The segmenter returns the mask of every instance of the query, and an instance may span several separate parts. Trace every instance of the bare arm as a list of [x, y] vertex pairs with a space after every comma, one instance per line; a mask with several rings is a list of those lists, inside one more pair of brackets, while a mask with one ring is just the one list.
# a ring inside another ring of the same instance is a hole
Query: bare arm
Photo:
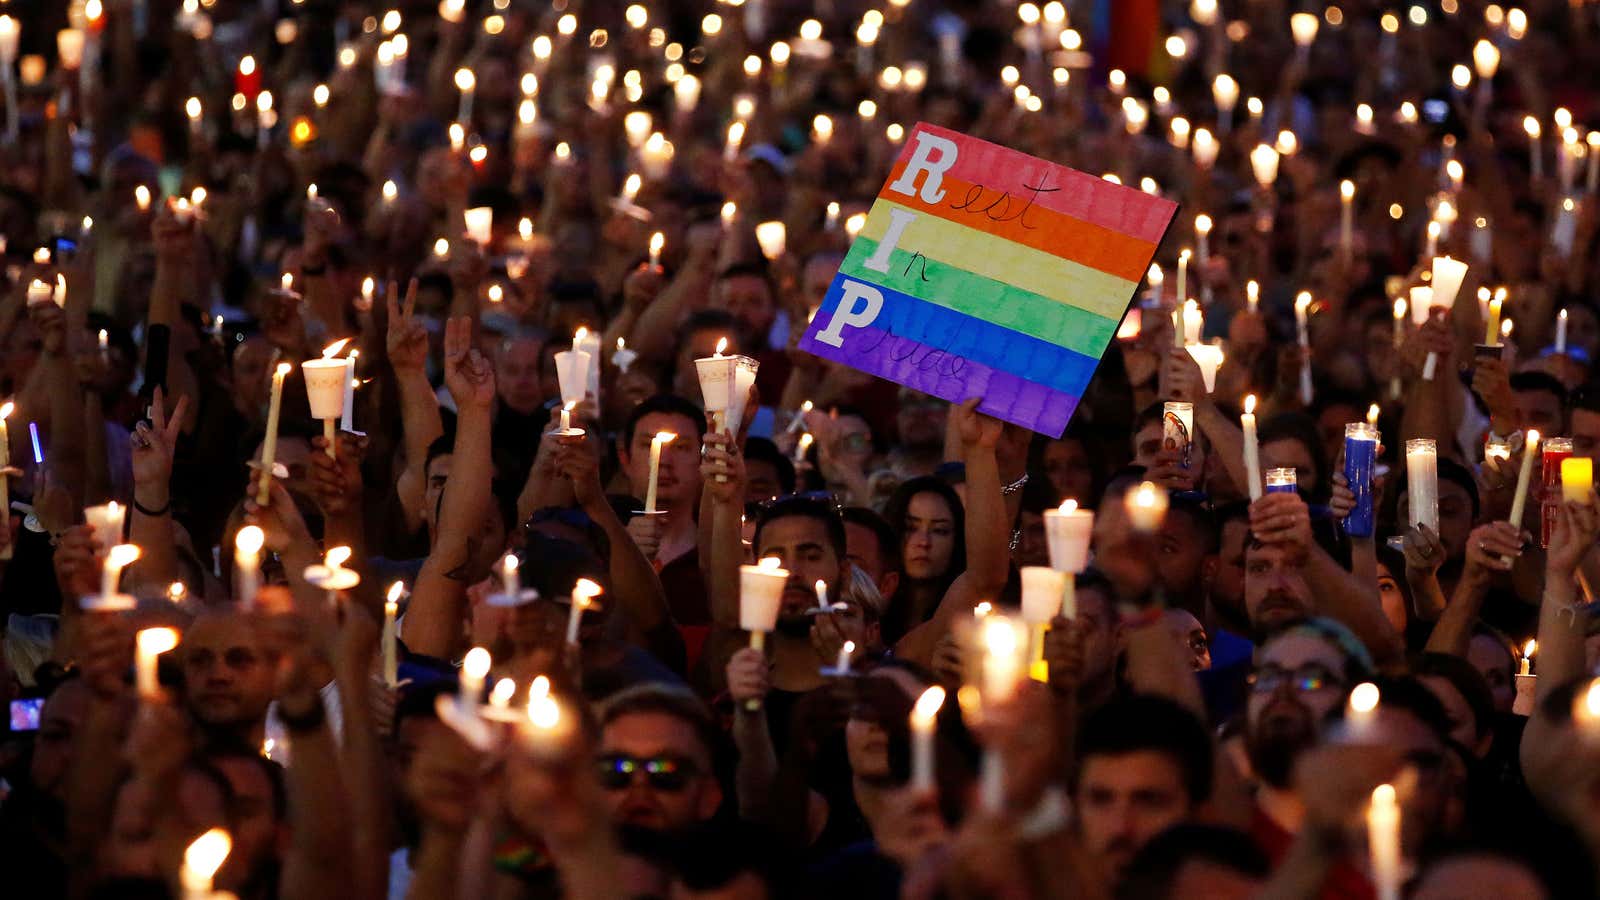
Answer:
[[378, 632], [371, 616], [363, 609], [353, 605], [346, 612], [335, 669], [343, 717], [342, 742], [339, 748], [341, 768], [348, 790], [353, 830], [351, 834], [351, 869], [356, 888], [354, 900], [381, 900], [387, 893], [388, 862], [392, 833], [391, 811], [394, 805], [389, 791], [388, 768], [374, 721], [372, 663]]

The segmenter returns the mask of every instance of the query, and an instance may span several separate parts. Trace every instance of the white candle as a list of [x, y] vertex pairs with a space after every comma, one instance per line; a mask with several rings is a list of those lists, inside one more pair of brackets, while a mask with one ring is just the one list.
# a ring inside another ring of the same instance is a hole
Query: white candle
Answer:
[[944, 688], [936, 685], [926, 689], [917, 700], [910, 718], [910, 728], [912, 736], [912, 769], [910, 786], [913, 791], [925, 793], [935, 788], [935, 738], [938, 713], [944, 702], [946, 694]]
[[1197, 263], [1203, 270], [1209, 260], [1209, 235], [1213, 226], [1213, 220], [1209, 215], [1201, 214], [1196, 216], [1194, 226], [1197, 242], [1196, 253]]
[[1179, 254], [1177, 267], [1175, 307], [1181, 309], [1188, 300], [1187, 283], [1187, 270], [1191, 255], [1189, 249], [1183, 249]]
[[[340, 430], [348, 432], [354, 432], [353, 415], [355, 390], [358, 384], [356, 372], [357, 361], [359, 357], [359, 350], [352, 350], [348, 356], [340, 425]], [[368, 300], [370, 304], [370, 290]]]
[[520, 586], [517, 573], [519, 562], [518, 557], [512, 553], [508, 553], [502, 558], [500, 569], [502, 594], [509, 598], [517, 598], [520, 593]]
[[1377, 710], [1381, 697], [1379, 688], [1372, 682], [1363, 682], [1352, 689], [1346, 705], [1344, 729], [1347, 737], [1354, 742], [1363, 742], [1372, 738], [1372, 731], [1375, 726]]
[[[1555, 352], [1559, 354], [1565, 354], [1567, 350], [1568, 309], [1564, 308], [1559, 311], [1556, 324], [1555, 345]], [[0, 429], [0, 438], [5, 433]]]
[[178, 643], [178, 631], [169, 627], [156, 627], [139, 630], [136, 635], [136, 686], [138, 695], [143, 701], [159, 697], [158, 662], [159, 655], [175, 648]]
[[249, 524], [239, 530], [235, 539], [235, 566], [237, 574], [237, 593], [235, 599], [240, 606], [247, 608], [253, 604], [259, 588], [259, 579], [260, 551], [264, 545], [265, 535], [261, 528]]
[[846, 640], [840, 649], [836, 661], [835, 670], [835, 674], [843, 675], [849, 673], [851, 655], [856, 647], [854, 641]]
[[1401, 887], [1400, 810], [1393, 784], [1380, 784], [1373, 792], [1367, 815], [1368, 844], [1373, 881], [1379, 900], [1399, 900]]
[[1169, 499], [1166, 492], [1151, 481], [1144, 481], [1136, 488], [1127, 492], [1124, 502], [1133, 528], [1137, 531], [1151, 533], [1159, 529], [1169, 505]]
[[463, 714], [476, 715], [480, 705], [479, 697], [482, 693], [487, 675], [492, 665], [492, 659], [488, 650], [482, 647], [473, 647], [464, 657], [459, 678], [457, 703]]
[[830, 609], [830, 602], [828, 598], [828, 587], [826, 581], [822, 579], [818, 579], [814, 584], [814, 588], [817, 600], [817, 608], [820, 610], [826, 610]]
[[141, 553], [139, 546], [129, 544], [119, 544], [110, 548], [106, 553], [102, 571], [101, 594], [101, 603], [107, 607], [114, 606], [118, 592], [118, 584], [122, 570], [140, 557]]
[[1246, 282], [1246, 304], [1248, 313], [1252, 315], [1259, 315], [1259, 283], [1253, 279]]
[[657, 492], [659, 474], [660, 458], [663, 446], [675, 439], [677, 434], [668, 432], [659, 432], [654, 435], [651, 443], [645, 513], [649, 514], [656, 512]]
[[[757, 565], [740, 565], [739, 619], [741, 628], [749, 633], [749, 646], [758, 651], [764, 650], [765, 635], [775, 628], [781, 604], [782, 595], [790, 573], [782, 568], [780, 559], [774, 557], [762, 558]], [[757, 699], [746, 700], [745, 708], [750, 711], [760, 710], [762, 703]]]
[[256, 500], [259, 505], [266, 505], [269, 499], [271, 482], [276, 452], [277, 433], [281, 409], [282, 395], [284, 379], [293, 367], [288, 363], [279, 363], [272, 376], [266, 432], [263, 447]]
[[1199, 305], [1195, 300], [1186, 299], [1183, 304], [1182, 312], [1183, 330], [1183, 338], [1185, 346], [1199, 346], [1204, 324], [1204, 318]]
[[1247, 490], [1252, 502], [1261, 498], [1263, 492], [1255, 410], [1257, 398], [1252, 394], [1246, 397], [1241, 422], [1243, 433], [1243, 455], [1246, 472]]
[[227, 832], [219, 828], [212, 828], [189, 844], [185, 851], [180, 872], [180, 879], [184, 900], [211, 900], [214, 875], [231, 852], [231, 838]]
[[1351, 257], [1353, 245], [1353, 221], [1354, 215], [1353, 202], [1355, 194], [1355, 186], [1352, 180], [1343, 180], [1340, 184], [1341, 206], [1340, 233], [1339, 239], [1341, 252], [1347, 258]]
[[1405, 445], [1408, 486], [1408, 509], [1410, 526], [1426, 525], [1437, 534], [1438, 526], [1437, 449], [1434, 439], [1410, 439]]
[[1508, 520], [1514, 527], [1520, 529], [1530, 483], [1534, 459], [1538, 455], [1540, 435], [1536, 429], [1528, 429], [1526, 437], [1526, 442], [1513, 502]]
[[649, 264], [652, 269], [660, 267], [660, 259], [664, 244], [664, 235], [660, 232], [655, 232], [650, 239], [649, 248]]
[[1309, 308], [1312, 302], [1311, 293], [1302, 291], [1297, 297], [1294, 304], [1298, 343], [1302, 351], [1302, 356], [1299, 377], [1299, 390], [1301, 403], [1309, 406], [1313, 399], [1313, 386], [1312, 382], [1308, 326]]
[[86, 523], [91, 527], [96, 545], [102, 549], [109, 548], [121, 542], [127, 509], [113, 500], [103, 505], [87, 507], [84, 511]]
[[800, 435], [795, 448], [793, 461], [796, 466], [806, 463], [806, 457], [809, 450], [814, 441], [814, 436], [809, 432], [805, 432]]
[[1028, 625], [1037, 626], [1048, 624], [1061, 610], [1061, 604], [1066, 582], [1072, 576], [1054, 567], [1025, 566], [1020, 569], [1022, 590], [1021, 603], [1021, 617]]
[[1194, 360], [1201, 370], [1206, 393], [1210, 394], [1214, 392], [1216, 376], [1225, 358], [1223, 348], [1217, 344], [1190, 343], [1185, 349]]
[[475, 75], [469, 68], [459, 68], [454, 75], [454, 83], [460, 93], [456, 120], [465, 126], [471, 122], [475, 89]]
[[392, 688], [398, 685], [398, 662], [397, 629], [398, 604], [404, 592], [403, 582], [395, 581], [388, 590], [384, 605], [384, 615], [381, 640], [383, 678], [386, 686]]
[[572, 592], [566, 632], [566, 642], [573, 645], [578, 644], [582, 613], [592, 605], [594, 597], [602, 592], [600, 586], [587, 578], [579, 578]]

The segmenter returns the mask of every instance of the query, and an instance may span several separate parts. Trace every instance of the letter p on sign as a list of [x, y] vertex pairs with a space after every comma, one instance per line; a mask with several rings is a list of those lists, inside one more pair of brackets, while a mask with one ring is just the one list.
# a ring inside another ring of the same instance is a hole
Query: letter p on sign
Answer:
[[842, 347], [843, 340], [842, 331], [847, 325], [859, 328], [868, 326], [878, 317], [883, 305], [883, 297], [881, 292], [871, 285], [853, 280], [845, 280], [843, 287], [843, 293], [829, 320], [827, 328], [817, 333], [814, 340], [836, 347]]

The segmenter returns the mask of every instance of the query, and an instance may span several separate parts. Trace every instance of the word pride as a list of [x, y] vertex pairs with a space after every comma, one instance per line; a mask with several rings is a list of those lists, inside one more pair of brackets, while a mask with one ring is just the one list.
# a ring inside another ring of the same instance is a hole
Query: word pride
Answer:
[[1177, 209], [1173, 202], [987, 142], [922, 123], [913, 131], [799, 346], [806, 351], [955, 403], [981, 396], [980, 411], [1054, 437], [1062, 434]]

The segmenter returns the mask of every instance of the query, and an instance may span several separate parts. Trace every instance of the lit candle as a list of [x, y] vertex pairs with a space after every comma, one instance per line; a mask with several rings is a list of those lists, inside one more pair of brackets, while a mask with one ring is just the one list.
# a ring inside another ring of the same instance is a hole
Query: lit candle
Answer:
[[[1025, 645], [1016, 627], [1005, 615], [993, 614], [983, 619], [980, 625], [983, 651], [980, 688], [984, 705], [1003, 702], [1013, 694], [1022, 670]], [[991, 748], [985, 750], [980, 771], [980, 795], [982, 807], [993, 814], [1004, 808], [1004, 777], [1001, 756]]]
[[359, 350], [353, 350], [348, 354], [347, 376], [344, 380], [344, 388], [339, 430], [350, 432], [354, 431], [353, 417], [354, 405], [354, 394], [359, 381], [356, 375], [356, 367], [359, 356]]
[[265, 537], [263, 530], [257, 526], [247, 525], [239, 530], [235, 537], [236, 602], [245, 609], [252, 606], [259, 590], [260, 570], [260, 552], [264, 545]]
[[383, 678], [387, 687], [394, 688], [398, 683], [398, 663], [397, 628], [398, 604], [404, 592], [404, 584], [400, 581], [395, 581], [388, 590], [385, 599], [381, 641]]
[[839, 650], [834, 669], [834, 674], [839, 675], [844, 675], [849, 673], [851, 655], [855, 648], [855, 643], [850, 640], [846, 640]]
[[1498, 345], [1499, 341], [1500, 323], [1503, 297], [1497, 295], [1492, 297], [1488, 303], [1488, 315], [1486, 321], [1486, 326], [1484, 344], [1489, 345]]
[[1298, 343], [1302, 353], [1299, 377], [1299, 390], [1301, 403], [1309, 406], [1313, 399], [1313, 393], [1308, 326], [1309, 308], [1313, 299], [1309, 292], [1302, 291], [1297, 295], [1294, 306]]
[[593, 605], [593, 599], [603, 591], [598, 584], [586, 578], [579, 578], [570, 596], [570, 603], [566, 634], [566, 643], [572, 645], [579, 644], [579, 630], [583, 612]]
[[1144, 481], [1138, 487], [1126, 493], [1125, 506], [1132, 525], [1136, 531], [1152, 533], [1159, 529], [1170, 502], [1166, 492], [1151, 481]]
[[786, 248], [786, 227], [782, 221], [770, 221], [758, 224], [756, 228], [756, 237], [763, 256], [770, 261], [782, 256]]
[[818, 579], [814, 584], [814, 588], [817, 600], [817, 609], [825, 611], [830, 611], [830, 602], [828, 598], [828, 589], [826, 581], [822, 579]]
[[1261, 498], [1263, 491], [1255, 410], [1256, 404], [1255, 394], [1246, 396], [1241, 422], [1243, 433], [1243, 454], [1246, 471], [1247, 491], [1252, 502]]
[[1568, 312], [1566, 308], [1562, 308], [1557, 315], [1555, 341], [1554, 349], [1557, 354], [1567, 354], [1567, 340]]
[[1526, 442], [1513, 502], [1508, 520], [1514, 527], [1520, 529], [1526, 504], [1527, 494], [1530, 483], [1534, 458], [1539, 447], [1540, 435], [1536, 429], [1528, 429], [1526, 437]]
[[776, 557], [765, 557], [756, 565], [741, 565], [740, 570], [740, 628], [750, 633], [750, 647], [760, 650], [764, 647], [764, 636], [775, 628], [783, 591], [790, 573], [781, 567], [781, 561]]
[[1348, 259], [1353, 251], [1353, 231], [1355, 184], [1350, 180], [1342, 180], [1340, 184], [1341, 206], [1340, 233], [1339, 237], [1341, 253]]
[[91, 527], [95, 544], [102, 550], [113, 546], [121, 542], [126, 516], [126, 508], [114, 500], [103, 505], [91, 506], [84, 509], [85, 522]]
[[458, 682], [457, 708], [465, 715], [476, 715], [480, 705], [479, 699], [482, 694], [486, 679], [492, 664], [492, 659], [488, 650], [482, 647], [472, 647], [464, 657]]
[[1196, 253], [1197, 263], [1203, 270], [1209, 260], [1209, 235], [1213, 226], [1213, 220], [1209, 215], [1201, 214], [1196, 216], [1194, 226], [1197, 242]]
[[814, 407], [812, 400], [805, 400], [802, 404], [800, 410], [795, 413], [787, 426], [786, 433], [792, 434], [798, 432], [804, 427], [805, 421], [805, 415], [810, 413]]
[[1437, 448], [1434, 439], [1412, 439], [1406, 441], [1405, 447], [1407, 470], [1409, 523], [1411, 527], [1426, 525], [1437, 534], [1438, 527]]
[[1217, 113], [1217, 128], [1219, 133], [1226, 134], [1231, 130], [1233, 112], [1239, 93], [1239, 87], [1235, 79], [1226, 73], [1216, 75], [1213, 81], [1212, 90]]
[[660, 232], [656, 232], [651, 236], [649, 244], [649, 264], [652, 269], [660, 268], [660, 259], [664, 244], [664, 235]]
[[1277, 177], [1280, 159], [1280, 155], [1274, 147], [1264, 143], [1260, 143], [1252, 150], [1249, 157], [1252, 171], [1259, 186], [1264, 190], [1270, 189]]
[[509, 712], [511, 699], [516, 695], [516, 683], [514, 679], [501, 677], [490, 691], [488, 708], [485, 712], [490, 713], [492, 718], [503, 720]]
[[1347, 423], [1345, 430], [1345, 458], [1344, 473], [1349, 489], [1355, 496], [1355, 505], [1345, 520], [1346, 533], [1354, 537], [1372, 537], [1375, 525], [1372, 479], [1379, 436], [1376, 423], [1378, 409], [1375, 403], [1369, 410], [1368, 422]]
[[912, 770], [910, 784], [912, 790], [921, 793], [932, 791], [935, 785], [935, 738], [937, 717], [946, 697], [945, 688], [936, 685], [926, 689], [917, 700], [910, 717], [910, 728], [912, 736]]
[[793, 460], [796, 465], [804, 464], [806, 461], [807, 454], [814, 441], [814, 437], [810, 432], [805, 432], [800, 435], [797, 441]]
[[[1176, 277], [1176, 285], [1175, 307], [1181, 309], [1188, 299], [1187, 284], [1187, 272], [1189, 260], [1191, 256], [1189, 249], [1183, 249], [1179, 253]], [[1182, 343], [1181, 336], [1176, 345], [1181, 349]], [[1182, 328], [1178, 329], [1181, 335]]]
[[271, 480], [275, 461], [278, 425], [281, 412], [282, 393], [285, 376], [291, 371], [292, 367], [289, 363], [278, 363], [272, 377], [267, 422], [262, 452], [261, 467], [256, 498], [258, 505], [265, 505], [269, 502]]
[[1533, 639], [1529, 639], [1524, 646], [1520, 662], [1519, 674], [1523, 676], [1528, 676], [1532, 674], [1531, 669], [1531, 659], [1537, 648], [1537, 641]]
[[1401, 885], [1401, 850], [1400, 846], [1401, 812], [1393, 785], [1381, 784], [1373, 790], [1367, 814], [1368, 845], [1373, 882], [1379, 900], [1399, 900]]
[[1291, 467], [1276, 467], [1265, 470], [1265, 493], [1297, 493], [1297, 470]]
[[1186, 299], [1183, 304], [1182, 312], [1183, 326], [1182, 332], [1185, 346], [1200, 346], [1204, 323], [1204, 319], [1199, 303], [1192, 299]]
[[180, 872], [180, 879], [184, 900], [211, 900], [213, 881], [215, 875], [231, 851], [231, 841], [229, 833], [219, 828], [212, 828], [191, 842], [185, 851]]
[[[336, 435], [339, 420], [342, 416], [350, 365], [348, 361], [338, 356], [350, 339], [342, 339], [325, 347], [320, 358], [302, 362], [302, 369], [311, 416], [323, 422], [326, 445], [325, 452], [329, 458], [336, 458]], [[269, 429], [276, 425], [275, 421], [269, 421]], [[279, 388], [275, 378], [274, 389]]]
[[1246, 304], [1247, 312], [1252, 315], [1259, 315], [1259, 284], [1256, 280], [1252, 279], [1246, 282]]
[[1560, 474], [1562, 497], [1565, 502], [1583, 504], [1590, 502], [1593, 491], [1593, 461], [1586, 457], [1571, 456], [1560, 461]]
[[513, 553], [508, 553], [502, 558], [500, 569], [502, 594], [513, 599], [520, 595], [520, 586], [517, 574], [519, 563], [518, 557]]
[[1044, 518], [1049, 556], [1052, 568], [1066, 574], [1062, 587], [1060, 614], [1068, 618], [1076, 618], [1075, 587], [1075, 575], [1084, 571], [1087, 567], [1090, 542], [1093, 529], [1094, 515], [1092, 511], [1079, 509], [1076, 500], [1066, 499], [1059, 508], [1045, 511]]
[[105, 556], [102, 572], [100, 604], [104, 607], [111, 608], [118, 605], [118, 587], [122, 570], [141, 557], [141, 548], [132, 544], [118, 544], [109, 548]]
[[492, 242], [493, 216], [493, 208], [485, 206], [466, 209], [464, 213], [464, 227], [469, 239], [478, 244], [480, 248], [485, 248]]
[[576, 401], [567, 401], [561, 406], [560, 413], [560, 431], [564, 434], [570, 434], [573, 430], [571, 423], [571, 414], [576, 405]]
[[1573, 456], [1573, 440], [1568, 437], [1545, 437], [1541, 445], [1541, 489], [1537, 497], [1541, 499], [1541, 547], [1548, 549], [1556, 526], [1558, 504], [1557, 495], [1564, 496], [1561, 473], [1563, 462]]
[[178, 643], [178, 631], [168, 626], [140, 629], [136, 635], [136, 690], [141, 701], [159, 698], [158, 661], [159, 655], [175, 648]]
[[1531, 177], [1535, 180], [1543, 179], [1543, 170], [1541, 136], [1542, 130], [1540, 122], [1536, 117], [1529, 115], [1524, 118], [1523, 123], [1525, 132], [1528, 138], [1528, 149], [1531, 173]]
[[627, 373], [639, 354], [625, 346], [625, 338], [618, 337], [616, 343], [616, 350], [612, 357], [612, 364], [623, 373]]
[[650, 514], [656, 512], [657, 493], [661, 452], [663, 447], [677, 437], [676, 433], [666, 432], [657, 432], [652, 439], [649, 460], [648, 480], [645, 513]]
[[1380, 691], [1376, 684], [1369, 682], [1364, 682], [1355, 686], [1351, 691], [1346, 705], [1344, 729], [1347, 737], [1353, 742], [1362, 742], [1372, 739], [1376, 721], [1377, 710], [1380, 700]]
[[469, 125], [472, 119], [473, 104], [475, 91], [475, 75], [469, 68], [459, 68], [454, 75], [454, 83], [460, 93], [458, 107], [457, 121], [464, 125]]
[[724, 356], [728, 341], [725, 337], [718, 342], [713, 356], [695, 359], [697, 375], [702, 393], [705, 412], [711, 414], [715, 431], [725, 434], [736, 434], [742, 425], [750, 389], [755, 382], [759, 364], [752, 358], [740, 355]]

